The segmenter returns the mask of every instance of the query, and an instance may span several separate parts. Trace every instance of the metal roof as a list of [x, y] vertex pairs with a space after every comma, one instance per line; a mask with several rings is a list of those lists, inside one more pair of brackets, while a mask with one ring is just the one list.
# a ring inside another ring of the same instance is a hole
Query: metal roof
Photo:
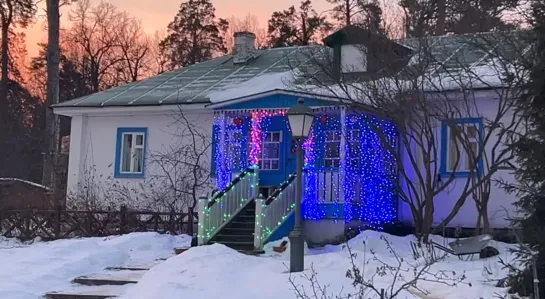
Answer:
[[[233, 64], [233, 55], [228, 55], [190, 66], [161, 74], [90, 95], [54, 105], [53, 108], [68, 107], [90, 107], [141, 106], [204, 103], [210, 103], [208, 94], [230, 88], [264, 74], [287, 72], [299, 66], [312, 67], [312, 62], [309, 58], [309, 52], [313, 55], [330, 55], [333, 51], [326, 46], [316, 45], [315, 46], [275, 48], [256, 51], [256, 57], [246, 64]], [[451, 68], [458, 68], [462, 65], [467, 66], [474, 66], [485, 62], [490, 55], [492, 48], [516, 55], [520, 55], [521, 51], [518, 47], [526, 47], [528, 43], [504, 42], [505, 35], [494, 33], [488, 34], [458, 35], [397, 40], [394, 41], [412, 50], [415, 57], [424, 56], [430, 60], [428, 71], [433, 72], [442, 72]]]

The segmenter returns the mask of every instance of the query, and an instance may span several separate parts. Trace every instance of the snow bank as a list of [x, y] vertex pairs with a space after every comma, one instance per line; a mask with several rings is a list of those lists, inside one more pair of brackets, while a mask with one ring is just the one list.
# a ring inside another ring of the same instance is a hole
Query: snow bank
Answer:
[[[273, 299], [282, 298], [286, 299], [297, 298], [290, 282], [289, 265], [289, 249], [281, 254], [271, 254], [268, 247], [266, 255], [259, 257], [244, 255], [219, 244], [208, 246], [195, 247], [151, 269], [142, 279], [121, 298], [126, 299], [164, 299], [185, 297], [190, 298], [203, 298], [248, 299], [252, 298]], [[447, 287], [441, 283], [421, 281], [418, 286], [428, 291], [436, 298], [466, 299], [485, 298], [494, 298], [495, 293], [502, 294], [507, 290], [493, 287], [493, 279], [503, 278], [507, 274], [498, 263], [498, 257], [482, 260], [462, 261], [455, 257], [447, 257], [445, 260], [433, 266], [431, 272], [444, 271], [451, 276], [454, 271], [458, 277], [466, 276], [465, 282], [454, 287]], [[414, 260], [411, 253], [412, 236], [404, 237], [396, 237], [372, 231], [368, 231], [349, 241], [349, 246], [356, 255], [355, 262], [360, 268], [367, 279], [374, 275], [374, 285], [378, 288], [386, 288], [391, 285], [394, 275], [376, 275], [376, 269], [382, 265], [372, 257], [392, 266], [397, 266], [394, 254], [388, 251], [386, 244], [381, 238], [386, 238], [394, 249], [396, 254], [404, 259], [402, 266], [403, 279], [399, 279], [398, 284], [413, 277], [413, 268], [409, 266], [424, 260]], [[327, 285], [327, 293], [332, 296], [356, 292], [345, 272], [352, 267], [348, 251], [343, 245], [326, 247], [318, 250], [309, 249], [305, 258], [305, 275], [310, 276], [313, 268], [316, 272], [316, 278], [322, 286]], [[292, 278], [299, 289], [305, 289], [307, 293], [312, 292], [309, 280], [300, 274], [293, 274]], [[497, 243], [501, 258], [508, 261], [512, 258], [507, 251], [508, 245]], [[407, 291], [401, 291], [396, 298], [421, 298]], [[447, 242], [442, 238], [434, 238], [436, 242]], [[370, 294], [364, 298], [378, 298]]]
[[141, 262], [150, 262], [158, 258], [171, 256], [174, 247], [188, 245], [191, 240], [189, 236], [178, 236], [160, 235], [156, 233], [134, 233], [128, 235], [104, 238], [89, 238], [40, 242], [28, 245], [9, 239], [0, 239], [0, 260], [2, 264], [0, 271], [0, 298], [19, 299], [32, 299], [41, 298], [46, 292], [69, 288], [71, 280], [78, 276], [92, 274], [102, 271], [106, 267], [126, 265]]

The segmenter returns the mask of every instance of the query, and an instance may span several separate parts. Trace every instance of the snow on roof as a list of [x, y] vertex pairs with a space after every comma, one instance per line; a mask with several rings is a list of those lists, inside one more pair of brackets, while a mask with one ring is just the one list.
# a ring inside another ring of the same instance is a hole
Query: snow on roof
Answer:
[[5, 181], [15, 181], [24, 183], [35, 187], [44, 189], [50, 191], [48, 190], [52, 190], [49, 187], [39, 184], [29, 181], [17, 178], [0, 178], [0, 182]]
[[[317, 55], [333, 55], [330, 48], [318, 45], [307, 46], [265, 49], [256, 51], [256, 57], [246, 64], [233, 64], [233, 55], [228, 55], [165, 73], [70, 101], [54, 105], [53, 108], [70, 107], [152, 106], [157, 105], [172, 105], [198, 103], [216, 103], [276, 89], [293, 89], [293, 69], [309, 66]], [[400, 44], [406, 46], [414, 51], [409, 67], [418, 64], [418, 60], [422, 58], [428, 62], [426, 72], [439, 74], [437, 78], [458, 68], [476, 67], [476, 71], [490, 74], [490, 70], [479, 69], [480, 65], [486, 61], [492, 50], [515, 56], [522, 52], [520, 48], [528, 45], [527, 40], [522, 39], [518, 43], [519, 33], [515, 32], [513, 36], [497, 33], [491, 33], [476, 35], [454, 35], [416, 39], [394, 40]], [[450, 86], [454, 89], [460, 89], [459, 82], [449, 82], [448, 77], [438, 85]], [[502, 81], [496, 74], [496, 79], [487, 78], [491, 81]]]
[[278, 89], [289, 89], [294, 79], [294, 72], [290, 71], [285, 72], [275, 73], [269, 73], [258, 76], [240, 84], [232, 84], [225, 87], [225, 89], [214, 91], [208, 94], [211, 102], [214, 103], [224, 102], [229, 100], [248, 96]]
[[426, 92], [437, 92], [447, 90], [466, 90], [472, 88], [499, 88], [505, 85], [500, 75], [510, 67], [496, 60], [492, 59], [486, 63], [467, 69], [452, 70], [448, 72], [439, 72], [433, 76], [428, 73], [416, 79], [404, 80], [397, 78], [393, 79], [388, 77], [368, 82], [363, 82], [340, 84], [333, 84], [329, 86], [318, 86], [310, 84], [296, 84], [298, 70], [279, 73], [272, 73], [259, 76], [241, 84], [231, 85], [220, 91], [214, 91], [208, 95], [212, 103], [219, 103], [234, 99], [245, 97], [275, 90], [299, 91], [323, 97], [364, 101], [362, 104], [372, 104], [364, 99], [373, 93], [369, 89], [387, 94], [392, 92], [397, 93], [406, 92], [414, 90], [414, 83], [418, 82], [419, 90]]

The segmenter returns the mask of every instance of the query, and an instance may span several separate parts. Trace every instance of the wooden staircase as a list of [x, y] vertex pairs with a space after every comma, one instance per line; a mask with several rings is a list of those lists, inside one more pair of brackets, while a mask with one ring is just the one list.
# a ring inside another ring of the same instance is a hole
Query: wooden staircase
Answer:
[[251, 200], [235, 217], [220, 230], [218, 234], [213, 237], [208, 243], [210, 244], [217, 243], [225, 245], [233, 249], [247, 253], [250, 253], [254, 251], [254, 241], [255, 219], [255, 200]]

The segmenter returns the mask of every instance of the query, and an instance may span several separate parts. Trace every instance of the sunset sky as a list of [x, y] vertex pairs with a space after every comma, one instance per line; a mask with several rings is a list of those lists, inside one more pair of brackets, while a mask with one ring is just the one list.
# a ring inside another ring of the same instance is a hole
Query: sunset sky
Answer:
[[[121, 10], [125, 10], [131, 15], [141, 20], [146, 31], [152, 33], [158, 30], [165, 28], [170, 21], [172, 21], [180, 5], [183, 0], [103, 0], [113, 4]], [[232, 16], [243, 17], [250, 13], [250, 14], [258, 16], [261, 21], [261, 26], [265, 26], [268, 19], [273, 11], [284, 9], [292, 5], [298, 6], [301, 0], [211, 0], [216, 8], [216, 16], [226, 18]], [[45, 12], [40, 8], [37, 19], [36, 24], [26, 30], [27, 36], [27, 47], [30, 57], [37, 55], [36, 43], [46, 41], [45, 31], [44, 33]], [[331, 5], [324, 0], [313, 0], [313, 5], [318, 13], [331, 8]], [[63, 15], [66, 16], [70, 8], [68, 7], [63, 9]], [[90, 0], [95, 4], [100, 3], [100, 0]], [[66, 24], [66, 19], [62, 18], [61, 25]]]

